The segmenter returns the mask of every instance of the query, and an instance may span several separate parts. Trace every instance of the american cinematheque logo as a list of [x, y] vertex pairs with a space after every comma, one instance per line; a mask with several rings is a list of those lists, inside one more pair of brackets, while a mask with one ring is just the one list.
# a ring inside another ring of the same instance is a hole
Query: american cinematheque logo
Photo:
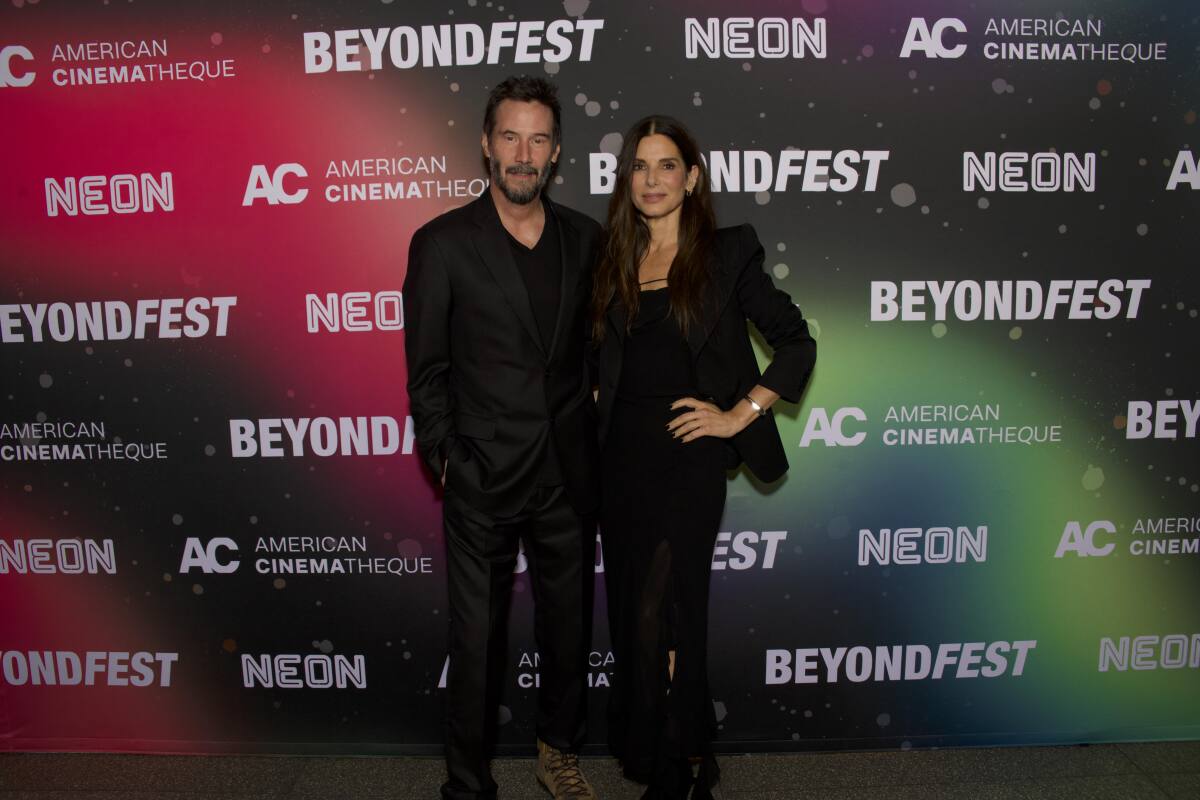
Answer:
[[[170, 48], [166, 38], [149, 39], [56, 43], [49, 50], [47, 69], [50, 83], [55, 87], [92, 88], [105, 86], [176, 82], [202, 82], [236, 77], [234, 58], [195, 58], [185, 55], [181, 57]], [[24, 87], [32, 85], [42, 71], [36, 68], [40, 59], [46, 58], [21, 45], [10, 45], [0, 49], [0, 87]], [[221, 34], [215, 33], [208, 38], [213, 47], [222, 44]]]
[[1170, 517], [1139, 517], [1131, 523], [1125, 522], [1118, 524], [1110, 520], [1073, 520], [1066, 523], [1062, 531], [1054, 557], [1060, 559], [1069, 558], [1104, 558], [1125, 553], [1134, 556], [1157, 556], [1162, 557], [1200, 555], [1200, 516], [1175, 516]]
[[[901, 59], [922, 56], [932, 59], [956, 59], [965, 56], [971, 47], [979, 47], [985, 59], [992, 61], [1124, 62], [1138, 63], [1167, 60], [1166, 42], [1122, 40], [1120, 33], [1114, 40], [1106, 30], [1104, 20], [1097, 18], [1075, 19], [1059, 16], [1052, 18], [989, 18], [983, 27], [982, 37], [972, 37], [965, 22], [958, 18], [910, 18], [900, 54]], [[992, 85], [998, 92], [1011, 91], [1001, 78]]]
[[[12, 462], [63, 461], [156, 461], [168, 458], [166, 443], [161, 441], [147, 442], [127, 442], [118, 437], [108, 438], [105, 423], [97, 421], [68, 421], [3, 422], [0, 426], [0, 461]], [[44, 385], [50, 376], [42, 375]]]
[[815, 407], [809, 410], [799, 445], [805, 448], [821, 444], [827, 447], [856, 447], [870, 440], [892, 447], [1024, 445], [1029, 446], [1062, 442], [1063, 435], [1062, 424], [1021, 421], [1017, 423], [1002, 420], [1001, 404], [947, 403], [904, 406], [889, 406], [883, 414], [884, 428], [872, 431], [869, 415], [861, 407], [846, 407], [834, 409]]
[[[51, 81], [57, 86], [93, 86], [110, 84], [133, 84], [180, 81], [206, 81], [235, 77], [235, 59], [190, 59], [176, 60], [170, 53], [166, 39], [132, 41], [94, 42], [55, 45], [51, 54]], [[220, 44], [220, 34], [213, 34], [212, 44]]]
[[312, 189], [316, 189], [320, 198], [331, 204], [433, 199], [448, 200], [462, 200], [477, 197], [488, 187], [485, 179], [476, 177], [456, 177], [450, 173], [447, 156], [438, 153], [395, 157], [371, 157], [329, 160], [321, 171], [324, 178], [311, 178], [309, 169], [296, 161], [273, 165], [258, 164], [252, 165], [242, 201], [243, 208], [264, 202], [268, 205], [296, 205], [306, 201]]
[[[394, 551], [384, 556], [373, 553], [367, 536], [318, 536], [299, 535], [260, 537], [255, 539], [253, 550], [245, 559], [256, 574], [273, 576], [294, 575], [390, 575], [397, 576], [433, 574], [432, 557], [424, 555], [422, 545], [414, 539], [404, 539], [388, 546]], [[238, 543], [230, 537], [217, 537], [206, 540], [198, 537], [190, 537], [185, 541], [178, 573], [231, 574], [240, 570], [243, 562]], [[384, 534], [385, 540], [390, 543], [391, 534]]]

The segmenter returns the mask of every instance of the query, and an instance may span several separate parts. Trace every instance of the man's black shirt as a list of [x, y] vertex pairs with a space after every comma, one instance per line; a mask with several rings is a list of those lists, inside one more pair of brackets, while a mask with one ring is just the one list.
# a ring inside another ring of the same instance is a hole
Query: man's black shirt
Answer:
[[[562, 265], [560, 237], [553, 213], [546, 202], [542, 200], [545, 220], [541, 237], [532, 249], [527, 247], [509, 233], [508, 239], [518, 271], [523, 279], [544, 348], [548, 353], [552, 345], [561, 299]], [[554, 486], [562, 483], [562, 474], [552, 433], [538, 481], [541, 486]]]
[[561, 249], [558, 231], [552, 211], [544, 206], [545, 221], [541, 237], [531, 250], [508, 233], [508, 238], [518, 270], [524, 280], [543, 345], [548, 352], [551, 345], [559, 309], [562, 277]]

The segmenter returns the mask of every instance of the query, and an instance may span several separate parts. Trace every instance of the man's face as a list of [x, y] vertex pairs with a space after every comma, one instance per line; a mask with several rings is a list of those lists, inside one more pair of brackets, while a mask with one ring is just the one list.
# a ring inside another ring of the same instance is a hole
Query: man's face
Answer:
[[490, 137], [485, 133], [482, 138], [483, 152], [488, 157], [492, 183], [499, 188], [510, 202], [522, 205], [528, 204], [538, 197], [548, 181], [553, 163], [557, 160], [560, 148], [553, 142], [553, 112], [548, 106], [532, 101], [503, 100], [496, 108], [494, 128]]

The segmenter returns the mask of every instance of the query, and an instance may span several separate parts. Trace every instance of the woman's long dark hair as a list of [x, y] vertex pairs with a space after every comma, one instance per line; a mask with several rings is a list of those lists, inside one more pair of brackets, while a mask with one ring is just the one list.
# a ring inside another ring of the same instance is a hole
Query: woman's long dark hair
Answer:
[[691, 196], [685, 196], [681, 209], [678, 250], [669, 270], [669, 295], [671, 312], [684, 334], [699, 321], [709, 281], [707, 256], [716, 228], [707, 169], [694, 138], [681, 122], [668, 116], [652, 115], [637, 121], [626, 134], [618, 160], [614, 190], [609, 204], [605, 247], [595, 272], [592, 308], [593, 342], [599, 342], [605, 335], [604, 314], [614, 299], [624, 306], [628, 326], [637, 315], [639, 303], [638, 267], [646, 254], [650, 240], [649, 228], [632, 202], [631, 179], [638, 146], [643, 137], [658, 134], [671, 139], [680, 151], [686, 172], [694, 166], [700, 171]]

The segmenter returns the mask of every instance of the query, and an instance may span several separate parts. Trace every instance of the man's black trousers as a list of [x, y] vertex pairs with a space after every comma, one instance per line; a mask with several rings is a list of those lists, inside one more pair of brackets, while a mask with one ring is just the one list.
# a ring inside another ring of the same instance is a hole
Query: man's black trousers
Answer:
[[445, 492], [443, 513], [448, 562], [447, 576], [450, 613], [446, 748], [448, 780], [441, 789], [445, 800], [479, 800], [496, 797], [496, 787], [488, 764], [496, 738], [497, 712], [508, 659], [507, 623], [519, 542], [524, 541], [535, 605], [535, 637], [539, 655], [539, 677], [536, 728], [538, 738], [559, 750], [577, 751], [584, 737], [586, 718], [587, 661], [590, 644], [595, 548], [595, 517], [577, 515], [561, 486], [536, 488], [520, 513], [500, 519], [470, 507], [451, 491]]

